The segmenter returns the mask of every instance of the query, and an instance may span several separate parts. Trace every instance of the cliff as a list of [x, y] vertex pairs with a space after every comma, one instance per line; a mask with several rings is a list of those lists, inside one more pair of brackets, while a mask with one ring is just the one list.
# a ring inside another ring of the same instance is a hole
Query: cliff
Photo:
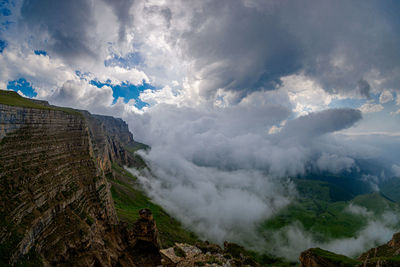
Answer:
[[92, 115], [88, 112], [56, 107], [37, 101], [33, 101], [20, 97], [12, 92], [0, 91], [0, 266], [18, 263], [23, 265], [34, 262], [38, 265], [100, 266], [114, 266], [118, 263], [123, 266], [135, 266], [141, 257], [132, 246], [137, 243], [128, 241], [133, 238], [126, 225], [119, 225], [108, 182], [104, 175], [111, 171], [112, 161], [122, 165], [133, 164], [136, 158], [123, 148], [134, 141], [125, 122], [111, 117]]
[[400, 233], [396, 233], [389, 242], [379, 247], [373, 248], [366, 252], [361, 255], [358, 260], [362, 261], [362, 266], [368, 267], [377, 266], [385, 267], [394, 266], [400, 266]]

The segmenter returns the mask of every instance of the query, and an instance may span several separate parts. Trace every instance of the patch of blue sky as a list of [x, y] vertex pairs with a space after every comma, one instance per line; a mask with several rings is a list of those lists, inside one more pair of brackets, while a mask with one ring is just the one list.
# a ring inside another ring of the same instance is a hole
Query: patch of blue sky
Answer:
[[142, 101], [139, 97], [140, 93], [147, 89], [151, 89], [152, 90], [157, 89], [153, 86], [143, 81], [141, 85], [135, 85], [128, 83], [123, 83], [119, 85], [112, 85], [110, 81], [106, 81], [105, 83], [97, 81], [98, 80], [91, 80], [90, 83], [91, 84], [100, 88], [106, 85], [112, 88], [113, 92], [113, 95], [114, 99], [113, 104], [116, 102], [119, 97], [123, 97], [126, 104], [130, 101], [128, 100], [134, 99], [136, 103], [134, 104], [137, 108], [141, 109], [146, 106], [148, 106], [148, 103]]
[[16, 23], [12, 20], [15, 20], [15, 16], [13, 16], [13, 11], [16, 7], [17, 5], [16, 1], [0, 0], [0, 33], [3, 31], [8, 30], [12, 24], [14, 24]]
[[[400, 109], [400, 108], [397, 104], [396, 106], [396, 102], [395, 97], [393, 100], [389, 101], [386, 103], [382, 104], [384, 107], [384, 112], [386, 112], [392, 114], [396, 112], [396, 111]], [[398, 114], [397, 116], [399, 116]]]
[[121, 57], [115, 54], [113, 54], [111, 58], [104, 61], [104, 64], [106, 67], [111, 66], [118, 66], [124, 68], [130, 68], [143, 64], [144, 60], [140, 53], [136, 52], [128, 53], [125, 57]]
[[0, 15], [5, 16], [10, 16], [11, 14], [11, 10], [7, 8], [1, 8], [0, 11]]
[[0, 16], [7, 17], [11, 15], [12, 13], [11, 8], [15, 7], [16, 4], [15, 1], [1, 0], [0, 1]]
[[16, 91], [16, 92], [21, 91], [24, 95], [29, 97], [31, 98], [37, 96], [37, 94], [34, 89], [28, 81], [24, 78], [20, 78], [20, 79], [8, 82], [7, 89], [10, 89]]
[[80, 79], [81, 80], [88, 80], [88, 76], [89, 78], [91, 74], [90, 72], [81, 72], [80, 70], [76, 70], [75, 73]]
[[42, 55], [46, 56], [47, 54], [47, 52], [43, 50], [34, 50], [34, 53], [37, 55]]
[[10, 29], [11, 25], [15, 24], [15, 22], [7, 20], [6, 20], [2, 22], [1, 21], [0, 28], [0, 32], [5, 31]]
[[47, 52], [43, 50], [35, 50], [34, 53], [35, 51], [35, 55], [41, 56], [39, 55], [47, 56]]
[[7, 42], [4, 40], [0, 40], [0, 53], [2, 53], [7, 46]]
[[358, 108], [362, 105], [368, 101], [368, 99], [361, 99], [347, 98], [345, 99], [334, 99], [329, 105], [330, 108]]
[[9, 6], [10, 5], [10, 1], [8, 0], [0, 0], [0, 8], [4, 8]]

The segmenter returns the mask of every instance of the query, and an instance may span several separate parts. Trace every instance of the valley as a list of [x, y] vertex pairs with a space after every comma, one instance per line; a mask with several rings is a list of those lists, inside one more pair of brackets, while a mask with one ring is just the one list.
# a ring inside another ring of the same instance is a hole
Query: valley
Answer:
[[[125, 121], [106, 116], [93, 115], [86, 111], [52, 106], [46, 102], [29, 100], [9, 91], [0, 91], [0, 139], [0, 173], [1, 205], [0, 262], [2, 266], [43, 266], [72, 264], [79, 266], [100, 264], [104, 266], [133, 266], [134, 262], [153, 264], [148, 261], [149, 257], [132, 239], [131, 229], [141, 221], [140, 212], [144, 209], [150, 210], [157, 226], [158, 246], [165, 260], [174, 260], [167, 250], [172, 247], [199, 251], [193, 259], [180, 255], [178, 260], [187, 263], [193, 261], [203, 264], [234, 262], [239, 266], [245, 262], [253, 266], [298, 266], [298, 254], [282, 255], [271, 244], [253, 251], [232, 243], [216, 245], [200, 239], [188, 225], [183, 225], [145, 194], [137, 178], [124, 167], [128, 166], [139, 171], [151, 171], [144, 160], [136, 152], [141, 149], [147, 150], [151, 148], [134, 140]], [[321, 244], [344, 238], [355, 238], [360, 231], [367, 226], [369, 221], [381, 220], [387, 211], [396, 216], [400, 216], [400, 208], [395, 190], [398, 180], [388, 180], [380, 192], [372, 192], [366, 184], [348, 177], [320, 176], [315, 175], [308, 177], [291, 178], [296, 187], [297, 195], [293, 197], [292, 202], [271, 218], [260, 223], [257, 230], [267, 243], [272, 241], [271, 236], [295, 224], [306, 232], [312, 234], [312, 239]], [[382, 246], [382, 254], [378, 260], [367, 253], [356, 259], [360, 255], [352, 255], [353, 259], [322, 250], [310, 250], [299, 258], [302, 262], [323, 261], [346, 262], [345, 266], [355, 266], [372, 258], [376, 262], [383, 259], [392, 261], [393, 251]], [[398, 231], [398, 220], [388, 226]], [[211, 260], [207, 251], [216, 252]]]

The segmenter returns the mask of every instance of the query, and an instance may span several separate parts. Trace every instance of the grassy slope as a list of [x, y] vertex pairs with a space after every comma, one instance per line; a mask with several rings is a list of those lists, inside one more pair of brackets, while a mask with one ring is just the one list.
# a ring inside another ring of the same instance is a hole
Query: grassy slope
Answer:
[[10, 91], [0, 90], [0, 104], [23, 107], [28, 108], [32, 108], [50, 110], [56, 110], [63, 111], [70, 114], [75, 115], [82, 116], [81, 113], [73, 109], [69, 108], [60, 107], [52, 106], [47, 106], [36, 103], [28, 98], [25, 98], [21, 96], [17, 93], [13, 91]]
[[[355, 236], [356, 232], [366, 225], [366, 220], [364, 217], [347, 212], [346, 207], [351, 203], [364, 207], [373, 212], [377, 216], [387, 209], [399, 212], [399, 205], [386, 198], [382, 195], [377, 193], [362, 195], [356, 197], [350, 201], [336, 201], [334, 200], [346, 198], [348, 193], [339, 191], [325, 182], [309, 180], [301, 180], [296, 182], [300, 196], [297, 201], [293, 203], [283, 210], [275, 217], [260, 224], [260, 232], [267, 232], [279, 229], [296, 222], [300, 222], [306, 230], [313, 233], [315, 238], [320, 241], [325, 241], [337, 238], [350, 237]], [[340, 193], [340, 197], [332, 196], [333, 189]]]
[[400, 193], [399, 195], [400, 189], [400, 177], [393, 177], [393, 178], [386, 180], [379, 185], [382, 192], [387, 196], [395, 201], [400, 203]]
[[135, 177], [118, 165], [114, 164], [113, 167], [113, 175], [108, 175], [109, 181], [111, 182], [112, 186], [111, 190], [115, 205], [116, 210], [120, 220], [125, 221], [131, 224], [138, 219], [138, 211], [143, 208], [148, 208], [152, 210], [159, 230], [161, 242], [163, 247], [168, 247], [173, 246], [175, 242], [182, 242], [190, 244], [193, 244], [199, 241], [195, 234], [184, 228], [180, 223], [165, 212], [161, 207], [154, 203], [140, 190]]
[[326, 259], [330, 260], [331, 262], [335, 263], [335, 265], [343, 267], [354, 267], [361, 263], [360, 262], [356, 260], [349, 258], [343, 255], [333, 253], [329, 251], [324, 250], [319, 248], [315, 248], [311, 249], [313, 253], [314, 254]]
[[[338, 266], [347, 267], [353, 267], [358, 266], [361, 262], [357, 260], [352, 259], [343, 255], [337, 254], [318, 248], [314, 248], [310, 250], [312, 250], [313, 254], [329, 260], [334, 263]], [[399, 266], [400, 262], [400, 256], [393, 256], [393, 252], [392, 254], [386, 257], [382, 256], [383, 257], [377, 257], [369, 259], [369, 266], [373, 266], [375, 263], [376, 265], [379, 260], [382, 263], [383, 260], [387, 265], [384, 266]]]

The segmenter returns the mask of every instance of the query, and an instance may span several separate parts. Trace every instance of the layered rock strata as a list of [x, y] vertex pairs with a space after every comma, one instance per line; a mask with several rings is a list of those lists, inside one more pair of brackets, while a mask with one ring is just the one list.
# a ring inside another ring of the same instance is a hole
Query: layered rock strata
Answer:
[[135, 160], [133, 156], [123, 149], [125, 144], [134, 141], [127, 125], [121, 120], [103, 116], [93, 116], [87, 112], [58, 110], [54, 108], [46, 109], [0, 105], [0, 265], [32, 260], [32, 256], [46, 266], [62, 265], [75, 266], [114, 266], [118, 263], [123, 266], [135, 266], [138, 256], [134, 257], [130, 243], [126, 239], [127, 227], [119, 225], [112, 199], [109, 186], [104, 174], [110, 170], [112, 161], [124, 165], [129, 164]]

